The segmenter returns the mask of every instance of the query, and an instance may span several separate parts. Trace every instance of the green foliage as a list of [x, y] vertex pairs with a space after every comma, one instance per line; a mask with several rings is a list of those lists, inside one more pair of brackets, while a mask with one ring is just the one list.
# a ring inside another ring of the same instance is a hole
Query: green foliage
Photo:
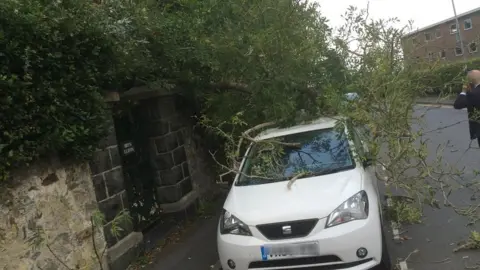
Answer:
[[0, 49], [0, 111], [2, 116], [0, 120], [0, 179], [5, 179], [9, 170], [29, 163], [41, 156], [57, 153], [65, 157], [87, 158], [106, 131], [106, 111], [101, 92], [115, 81], [111, 75], [116, 66], [113, 49], [113, 44], [97, 26], [93, 19], [97, 13], [92, 5], [82, 1], [66, 1], [47, 3], [48, 1], [19, 1], [8, 0], [0, 2]]
[[458, 247], [453, 250], [453, 252], [456, 252], [468, 250], [476, 250], [480, 249], [480, 233], [476, 231], [471, 231], [468, 240], [463, 244], [459, 244]]
[[394, 221], [398, 224], [413, 224], [420, 223], [422, 216], [422, 212], [418, 205], [416, 205], [412, 202], [407, 200], [402, 200], [398, 198], [391, 200], [391, 203], [386, 210], [386, 215], [388, 219]]
[[300, 1], [281, 0], [255, 1], [212, 0], [206, 1], [184, 0], [158, 3], [152, 0], [138, 0], [102, 1], [101, 5], [88, 1], [67, 0], [55, 2], [41, 0], [27, 1], [6, 0], [0, 3], [1, 18], [0, 43], [2, 47], [0, 77], [1, 100], [0, 169], [4, 178], [10, 169], [27, 164], [44, 155], [55, 153], [77, 158], [88, 157], [106, 128], [105, 107], [102, 100], [102, 90], [114, 89], [118, 90], [127, 89], [136, 82], [152, 84], [167, 90], [180, 85], [192, 99], [201, 102], [203, 114], [216, 124], [228, 121], [234, 115], [243, 111], [243, 117], [250, 125], [270, 120], [293, 121], [299, 109], [304, 109], [309, 115], [318, 114], [320, 108], [316, 102], [345, 86], [346, 70], [339, 55], [328, 45], [329, 29], [317, 6]]
[[465, 81], [465, 69], [480, 69], [480, 59], [471, 59], [473, 60], [456, 62], [447, 64], [439, 62], [434, 63], [425, 68], [418, 71], [414, 74], [414, 78], [418, 80], [419, 84], [425, 86], [425, 92], [419, 94], [448, 95], [455, 94], [461, 91]]
[[194, 15], [200, 22], [195, 30], [200, 34], [199, 60], [210, 70], [210, 81], [240, 83], [246, 87], [224, 87], [220, 93], [203, 91], [202, 95], [206, 100], [204, 112], [216, 124], [226, 121], [237, 112], [242, 111], [244, 120], [252, 126], [267, 121], [292, 121], [300, 109], [304, 109], [311, 114], [318, 114], [317, 98], [332, 89], [338, 90], [346, 79], [336, 53], [330, 49], [327, 42], [330, 31], [317, 6], [288, 0], [248, 1], [228, 1], [205, 1]]

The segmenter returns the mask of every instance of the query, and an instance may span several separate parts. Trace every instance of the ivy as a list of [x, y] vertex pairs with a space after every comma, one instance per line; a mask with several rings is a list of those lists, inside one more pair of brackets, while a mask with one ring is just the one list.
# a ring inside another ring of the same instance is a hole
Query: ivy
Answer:
[[40, 157], [55, 153], [68, 158], [88, 158], [98, 142], [105, 134], [107, 126], [106, 109], [101, 92], [111, 86], [114, 78], [110, 76], [115, 68], [113, 42], [93, 22], [85, 19], [95, 14], [94, 7], [81, 2], [65, 1], [60, 4], [46, 4], [42, 1], [20, 1], [6, 0], [0, 2], [0, 89], [0, 179], [5, 180], [11, 169], [26, 165]]

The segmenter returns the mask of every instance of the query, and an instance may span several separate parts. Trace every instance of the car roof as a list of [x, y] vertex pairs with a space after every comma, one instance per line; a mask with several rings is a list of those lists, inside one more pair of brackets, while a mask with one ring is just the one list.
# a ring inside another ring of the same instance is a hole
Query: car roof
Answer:
[[294, 134], [316, 130], [326, 129], [335, 127], [336, 123], [342, 118], [338, 116], [333, 117], [322, 117], [312, 121], [289, 127], [283, 128], [276, 128], [268, 129], [262, 132], [253, 139], [256, 141], [260, 141], [273, 138]]

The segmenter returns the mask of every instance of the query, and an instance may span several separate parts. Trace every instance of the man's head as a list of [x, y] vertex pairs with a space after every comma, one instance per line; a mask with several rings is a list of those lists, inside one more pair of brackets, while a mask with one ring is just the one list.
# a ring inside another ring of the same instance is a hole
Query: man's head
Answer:
[[480, 84], [480, 70], [472, 70], [468, 72], [467, 77], [468, 80], [470, 84], [476, 85]]

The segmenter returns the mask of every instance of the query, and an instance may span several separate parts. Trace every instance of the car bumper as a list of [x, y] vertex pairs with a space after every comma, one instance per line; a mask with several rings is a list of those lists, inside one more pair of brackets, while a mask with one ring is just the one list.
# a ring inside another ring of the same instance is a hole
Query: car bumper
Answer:
[[[283, 240], [278, 240], [272, 241], [265, 238], [254, 226], [249, 226], [253, 236], [223, 235], [218, 231], [217, 243], [220, 260], [223, 270], [228, 270], [233, 269], [227, 264], [228, 260], [232, 260], [235, 264], [235, 270], [240, 270], [255, 269], [259, 270], [276, 269], [305, 269], [308, 267], [318, 267], [318, 269], [330, 269], [365, 270], [370, 269], [380, 263], [382, 255], [382, 232], [380, 221], [379, 213], [370, 213], [369, 219], [364, 220], [354, 221], [326, 229], [325, 226], [326, 218], [320, 219], [311, 233], [306, 237]], [[318, 242], [319, 248], [319, 255], [314, 257], [287, 256], [277, 259], [269, 257], [267, 260], [262, 260], [261, 248], [263, 245], [280, 244], [288, 244], [306, 242], [313, 242]], [[366, 257], [362, 258], [357, 257], [356, 253], [358, 249], [363, 247], [367, 249], [368, 253]]]

